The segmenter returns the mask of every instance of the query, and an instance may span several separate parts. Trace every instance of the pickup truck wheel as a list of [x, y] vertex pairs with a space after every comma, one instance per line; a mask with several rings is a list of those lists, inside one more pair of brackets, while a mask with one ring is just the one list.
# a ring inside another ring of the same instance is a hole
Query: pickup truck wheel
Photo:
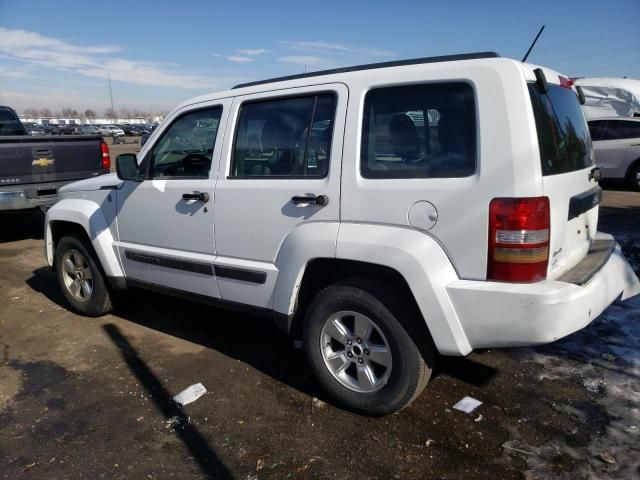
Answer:
[[350, 410], [369, 415], [385, 415], [401, 409], [411, 403], [423, 390], [430, 376], [433, 351], [421, 352], [399, 320], [402, 315], [410, 314], [411, 309], [403, 305], [404, 296], [387, 285], [375, 286], [366, 282], [348, 284], [338, 284], [327, 287], [316, 296], [307, 310], [304, 335], [307, 355], [312, 368], [321, 385], [331, 397]]
[[93, 249], [75, 236], [65, 236], [57, 244], [55, 256], [56, 271], [59, 284], [65, 298], [75, 312], [88, 316], [94, 317], [104, 315], [112, 310], [112, 303], [105, 282], [104, 276], [94, 257]]

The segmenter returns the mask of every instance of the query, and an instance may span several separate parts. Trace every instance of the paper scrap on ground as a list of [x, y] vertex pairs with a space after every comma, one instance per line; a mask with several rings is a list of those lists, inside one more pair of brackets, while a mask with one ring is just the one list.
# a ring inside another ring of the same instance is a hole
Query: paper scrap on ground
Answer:
[[452, 407], [455, 409], [466, 413], [470, 413], [483, 403], [482, 402], [471, 397], [466, 396]]
[[186, 405], [195, 401], [207, 392], [206, 388], [200, 383], [192, 385], [187, 388], [172, 398], [177, 403], [182, 405]]

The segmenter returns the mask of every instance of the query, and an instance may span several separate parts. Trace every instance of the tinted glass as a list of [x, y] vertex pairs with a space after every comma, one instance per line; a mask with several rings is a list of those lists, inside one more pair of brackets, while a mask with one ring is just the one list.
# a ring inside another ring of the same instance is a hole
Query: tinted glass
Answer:
[[603, 136], [604, 130], [606, 126], [606, 121], [601, 120], [599, 121], [592, 121], [588, 123], [590, 133], [592, 140], [596, 141], [603, 140]]
[[640, 137], [640, 122], [636, 122], [621, 120], [609, 120], [603, 136], [605, 140], [615, 140], [636, 138]]
[[529, 90], [535, 116], [543, 175], [553, 175], [583, 169], [592, 165], [591, 154], [591, 141], [587, 126], [576, 94], [571, 89], [554, 85], [549, 85], [547, 93], [543, 95], [536, 84], [529, 84]]
[[4, 109], [0, 109], [0, 136], [19, 135], [24, 135], [26, 132], [22, 124], [14, 113], [8, 110]]
[[471, 86], [465, 83], [448, 83], [382, 88], [367, 92], [365, 99], [361, 156], [361, 174], [368, 178], [411, 178], [464, 177], [475, 173], [476, 155], [476, 118], [473, 92]]
[[628, 121], [624, 123], [626, 124], [625, 128], [626, 138], [640, 138], [640, 122], [634, 122]]
[[300, 176], [325, 177], [328, 171], [333, 124], [335, 100], [333, 95], [325, 94], [314, 96], [298, 97], [248, 103], [242, 106], [239, 118], [233, 157], [231, 176], [240, 177], [296, 177]]
[[154, 146], [151, 155], [150, 178], [171, 178], [176, 177], [207, 178], [210, 172], [213, 151], [222, 109], [218, 107], [202, 110], [184, 115], [174, 122]]

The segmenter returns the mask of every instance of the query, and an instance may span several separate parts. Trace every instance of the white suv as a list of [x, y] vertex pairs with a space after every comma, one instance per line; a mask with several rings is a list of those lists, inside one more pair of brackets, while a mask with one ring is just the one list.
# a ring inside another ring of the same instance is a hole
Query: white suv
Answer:
[[46, 213], [46, 259], [56, 270], [61, 288], [72, 310], [92, 317], [110, 312], [112, 293], [127, 287], [141, 287], [264, 315], [304, 343], [309, 362], [320, 383], [338, 403], [359, 412], [380, 416], [406, 406], [421, 392], [429, 378], [436, 355], [467, 355], [475, 348], [533, 345], [554, 341], [587, 325], [618, 297], [625, 298], [640, 292], [639, 282], [612, 237], [596, 231], [601, 196], [587, 125], [570, 81], [550, 70], [485, 53], [368, 65], [258, 82], [186, 101], [169, 115], [136, 157], [128, 153], [117, 158], [117, 173], [72, 184], [59, 190], [60, 201]]

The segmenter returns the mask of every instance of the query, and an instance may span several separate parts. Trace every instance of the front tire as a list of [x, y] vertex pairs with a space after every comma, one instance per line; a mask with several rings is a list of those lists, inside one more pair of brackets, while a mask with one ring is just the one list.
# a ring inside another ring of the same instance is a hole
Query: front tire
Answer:
[[112, 310], [112, 302], [106, 284], [104, 275], [96, 259], [92, 247], [82, 240], [74, 236], [65, 236], [57, 243], [55, 255], [55, 267], [59, 285], [66, 300], [73, 311], [82, 315], [93, 317], [104, 315]]
[[319, 382], [326, 392], [340, 404], [350, 410], [367, 415], [379, 416], [389, 414], [406, 407], [421, 393], [430, 377], [434, 354], [432, 343], [428, 342], [419, 348], [403, 324], [415, 321], [416, 310], [401, 292], [395, 290], [391, 285], [356, 280], [332, 285], [319, 292], [310, 305], [305, 316], [304, 337], [308, 359]]

